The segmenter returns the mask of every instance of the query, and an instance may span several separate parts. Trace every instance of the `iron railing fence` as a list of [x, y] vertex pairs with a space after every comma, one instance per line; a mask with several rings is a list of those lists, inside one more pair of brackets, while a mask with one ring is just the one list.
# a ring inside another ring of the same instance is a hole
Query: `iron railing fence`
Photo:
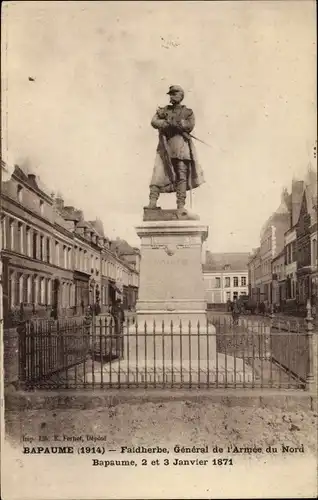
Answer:
[[[309, 372], [309, 343], [304, 320], [298, 322], [296, 319], [288, 320], [277, 318], [272, 318], [271, 320], [261, 321], [246, 320], [245, 318], [241, 318], [238, 323], [236, 330], [238, 334], [237, 341], [245, 343], [245, 350], [253, 350], [253, 358], [262, 359], [267, 356], [271, 363], [275, 365], [277, 371], [285, 370], [291, 376], [305, 383], [307, 377]], [[218, 317], [212, 320], [220, 333], [228, 331], [233, 327], [233, 321], [229, 317], [225, 318]], [[218, 338], [220, 351], [224, 350], [224, 346], [227, 336], [219, 335]], [[254, 332], [252, 337], [244, 335], [244, 332]]]
[[246, 388], [305, 389], [308, 370], [308, 337], [306, 331], [271, 328], [267, 323], [242, 319], [235, 326], [229, 317], [216, 317], [205, 324], [150, 322], [142, 324], [137, 321], [127, 321], [122, 325], [107, 317], [99, 317], [78, 321], [73, 320], [27, 322], [20, 334], [20, 381], [26, 389], [44, 388], [48, 389], [141, 388]]
[[62, 371], [66, 368], [79, 364], [86, 358], [89, 351], [89, 343], [91, 328], [91, 321], [81, 318], [73, 318], [71, 319], [51, 320], [43, 319], [30, 320], [20, 324], [18, 329], [19, 333], [19, 379], [23, 382], [28, 382], [44, 380], [50, 377], [55, 373]]

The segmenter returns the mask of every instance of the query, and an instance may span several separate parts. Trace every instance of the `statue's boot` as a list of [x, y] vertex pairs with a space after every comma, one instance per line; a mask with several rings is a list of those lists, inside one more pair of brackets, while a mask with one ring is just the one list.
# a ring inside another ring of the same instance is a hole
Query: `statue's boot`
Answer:
[[177, 206], [177, 215], [178, 219], [191, 220], [198, 220], [199, 218], [199, 216], [190, 212], [187, 211], [184, 207], [184, 205], [181, 205]]
[[178, 203], [177, 206], [177, 215], [178, 219], [187, 219], [188, 217], [188, 213], [186, 209], [185, 208], [185, 204], [182, 203]]

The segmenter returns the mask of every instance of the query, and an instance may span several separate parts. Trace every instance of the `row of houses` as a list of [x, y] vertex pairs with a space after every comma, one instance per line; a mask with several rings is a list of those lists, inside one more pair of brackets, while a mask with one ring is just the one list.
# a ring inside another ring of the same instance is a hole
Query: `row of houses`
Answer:
[[261, 230], [259, 247], [252, 252], [248, 263], [249, 285], [249, 294], [254, 301], [258, 303], [264, 302], [268, 306], [274, 306], [286, 312], [304, 312], [308, 297], [316, 306], [318, 290], [317, 220], [317, 174], [309, 167], [305, 180], [293, 180], [290, 193], [285, 189], [283, 190], [279, 207], [266, 222]]
[[[66, 206], [61, 196], [49, 195], [39, 178], [16, 165], [12, 175], [2, 179], [1, 187], [2, 208], [1, 213], [3, 316], [6, 321], [23, 312], [24, 317], [35, 315], [39, 317], [82, 315], [89, 304], [101, 312], [107, 312], [116, 297], [121, 297], [126, 308], [133, 308], [136, 302], [139, 284], [140, 251], [121, 240], [112, 241], [105, 235], [102, 222], [98, 219], [91, 221], [85, 220], [83, 212], [71, 206]], [[5, 171], [6, 167], [3, 163], [1, 171]]]

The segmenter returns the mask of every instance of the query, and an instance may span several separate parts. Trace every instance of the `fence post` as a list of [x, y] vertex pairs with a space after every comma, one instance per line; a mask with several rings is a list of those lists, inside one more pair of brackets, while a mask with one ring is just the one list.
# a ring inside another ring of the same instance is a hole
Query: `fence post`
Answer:
[[274, 305], [272, 302], [270, 306], [270, 312], [269, 316], [270, 320], [268, 328], [265, 323], [264, 325], [265, 333], [265, 340], [264, 344], [265, 348], [265, 358], [266, 360], [270, 360], [272, 355], [271, 349], [272, 341], [272, 332], [275, 318]]
[[311, 302], [308, 298], [306, 307], [307, 311], [306, 322], [306, 329], [308, 341], [308, 371], [306, 381], [306, 390], [316, 395], [317, 385], [317, 333], [316, 328], [314, 332], [313, 318], [311, 312]]

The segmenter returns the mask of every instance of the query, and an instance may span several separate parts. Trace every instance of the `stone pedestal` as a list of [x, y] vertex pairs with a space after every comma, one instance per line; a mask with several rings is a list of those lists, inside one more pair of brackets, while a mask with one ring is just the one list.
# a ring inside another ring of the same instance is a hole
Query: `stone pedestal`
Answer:
[[154, 320], [158, 326], [164, 321], [166, 326], [173, 322], [174, 327], [178, 329], [181, 321], [183, 329], [187, 329], [190, 320], [193, 330], [199, 321], [203, 329], [206, 324], [206, 305], [202, 266], [202, 244], [208, 234], [208, 227], [203, 225], [199, 221], [189, 220], [155, 220], [153, 221], [145, 221], [136, 229], [141, 241], [141, 252], [139, 298], [136, 307], [138, 322], [144, 324], [145, 320], [152, 327]]
[[[173, 358], [174, 362], [180, 362], [185, 359], [214, 359], [216, 348], [214, 328], [211, 324], [209, 328], [211, 334], [207, 340], [207, 324], [205, 290], [202, 269], [202, 245], [208, 234], [208, 227], [198, 220], [180, 219], [176, 218], [176, 211], [159, 211], [159, 215], [146, 213], [146, 218], [141, 225], [136, 228], [137, 233], [141, 240], [141, 254], [139, 296], [136, 308], [138, 329], [139, 333], [145, 332], [145, 337], [149, 346], [148, 352], [156, 359], [169, 359]], [[139, 348], [144, 355], [144, 343], [138, 340]], [[163, 333], [166, 341], [164, 346], [162, 341]], [[129, 351], [134, 350], [131, 345]]]

